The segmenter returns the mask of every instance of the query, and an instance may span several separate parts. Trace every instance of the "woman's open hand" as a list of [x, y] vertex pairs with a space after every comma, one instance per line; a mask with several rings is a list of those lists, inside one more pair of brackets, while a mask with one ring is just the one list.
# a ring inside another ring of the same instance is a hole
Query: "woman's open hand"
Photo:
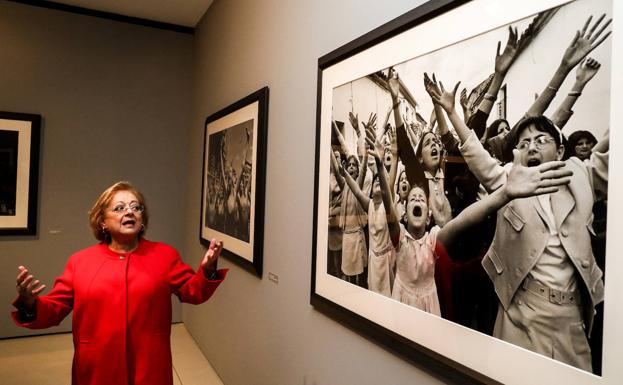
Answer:
[[205, 254], [201, 263], [202, 268], [205, 276], [208, 277], [217, 270], [217, 262], [221, 252], [224, 243], [220, 240], [212, 239], [208, 248]]
[[33, 307], [35, 302], [35, 298], [45, 289], [45, 285], [42, 285], [39, 280], [36, 280], [33, 275], [29, 274], [29, 272], [27, 268], [23, 266], [19, 266], [18, 269], [19, 272], [17, 278], [17, 282], [16, 289], [20, 297], [20, 300], [26, 307], [31, 308]]

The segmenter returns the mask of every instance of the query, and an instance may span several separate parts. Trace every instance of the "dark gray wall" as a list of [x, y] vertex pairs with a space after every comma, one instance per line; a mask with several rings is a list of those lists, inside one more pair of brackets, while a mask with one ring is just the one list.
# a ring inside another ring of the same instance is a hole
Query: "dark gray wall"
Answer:
[[[194, 107], [188, 162], [189, 175], [186, 250], [193, 262], [198, 262], [203, 250], [197, 242], [197, 214], [200, 209], [203, 121], [210, 114], [266, 85], [270, 86], [264, 262], [265, 278], [261, 280], [223, 259], [220, 264], [231, 269], [230, 275], [211, 301], [201, 306], [184, 306], [184, 323], [226, 384], [251, 385], [336, 384], [340, 385], [417, 384], [440, 383], [435, 378], [313, 309], [309, 304], [310, 287], [314, 170], [317, 69], [318, 58], [420, 4], [422, 0], [378, 1], [368, 0], [322, 1], [216, 0], [200, 24], [196, 36], [195, 64], [196, 68]], [[268, 271], [280, 275], [276, 285], [267, 279]]]
[[[51, 289], [54, 277], [60, 274], [70, 254], [95, 242], [88, 227], [87, 212], [99, 194], [117, 180], [130, 180], [145, 194], [153, 219], [146, 237], [182, 248], [185, 201], [187, 193], [186, 149], [189, 143], [188, 131], [191, 119], [193, 36], [8, 2], [0, 0], [0, 110], [41, 114], [43, 118], [40, 171], [38, 236], [34, 237], [0, 237], [0, 300], [5, 316], [0, 318], [0, 337], [28, 334], [28, 330], [15, 327], [9, 317], [10, 303], [15, 296], [15, 279], [18, 265], [24, 264]], [[68, 318], [61, 326], [40, 332], [70, 331]]]

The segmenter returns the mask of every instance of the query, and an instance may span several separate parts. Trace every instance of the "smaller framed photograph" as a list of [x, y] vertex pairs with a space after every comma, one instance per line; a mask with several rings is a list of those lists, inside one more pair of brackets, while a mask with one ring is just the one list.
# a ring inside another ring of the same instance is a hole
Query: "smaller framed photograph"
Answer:
[[37, 227], [37, 212], [39, 157], [40, 131], [41, 119], [40, 115], [0, 111], [0, 235], [35, 235]]
[[269, 88], [265, 87], [209, 116], [205, 122], [204, 150], [202, 180], [202, 197], [200, 231], [200, 241], [207, 246], [212, 238], [224, 240], [223, 255], [261, 277], [263, 262], [263, 240], [266, 148]]

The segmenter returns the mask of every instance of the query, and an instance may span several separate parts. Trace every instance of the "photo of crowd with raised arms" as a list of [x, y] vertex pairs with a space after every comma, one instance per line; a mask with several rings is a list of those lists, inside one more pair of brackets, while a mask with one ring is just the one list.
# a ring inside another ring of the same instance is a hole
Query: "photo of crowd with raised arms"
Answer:
[[373, 73], [333, 88], [331, 134], [328, 235], [326, 272], [333, 277], [591, 373], [601, 374], [603, 325], [610, 113], [612, 0], [578, 0], [542, 12]]
[[205, 226], [245, 242], [250, 242], [251, 198], [251, 182], [253, 147], [253, 119], [244, 122], [209, 135], [208, 141], [209, 147], [206, 181], [208, 191], [205, 207]]

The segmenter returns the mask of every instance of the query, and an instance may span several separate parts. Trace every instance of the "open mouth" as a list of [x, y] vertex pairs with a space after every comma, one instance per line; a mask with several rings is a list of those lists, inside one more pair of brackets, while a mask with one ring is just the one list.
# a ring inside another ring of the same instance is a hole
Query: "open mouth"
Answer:
[[391, 155], [387, 154], [389, 155], [386, 155], [385, 159], [385, 163], [391, 163], [392, 159]]
[[122, 221], [122, 225], [125, 226], [134, 226], [136, 223], [137, 222], [133, 219], [129, 219]]
[[533, 167], [537, 166], [541, 164], [540, 160], [536, 159], [529, 159], [527, 162], [527, 166], [529, 167]]
[[402, 186], [401, 184], [401, 188], [400, 186], [402, 192], [407, 192], [408, 188], [408, 185], [404, 184]]
[[415, 206], [413, 209], [413, 215], [416, 217], [421, 217], [422, 215], [422, 208], [419, 206]]

